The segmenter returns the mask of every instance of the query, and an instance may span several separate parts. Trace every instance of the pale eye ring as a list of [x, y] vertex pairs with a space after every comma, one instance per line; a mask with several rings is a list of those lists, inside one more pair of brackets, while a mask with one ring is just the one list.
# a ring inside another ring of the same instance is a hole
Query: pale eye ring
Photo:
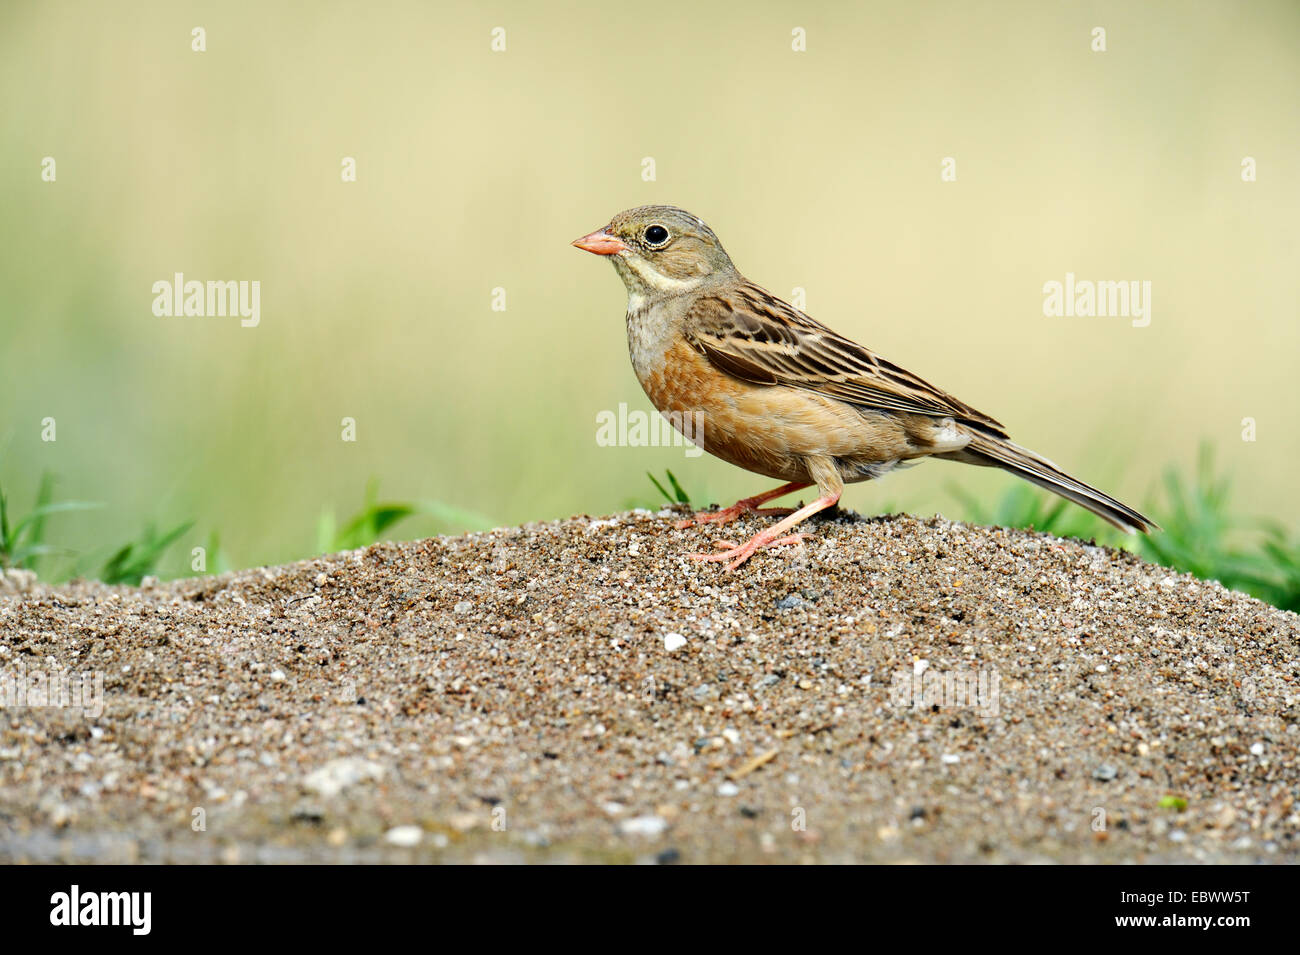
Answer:
[[668, 230], [661, 225], [656, 224], [648, 227], [645, 232], [645, 239], [651, 246], [661, 246], [666, 243], [669, 237]]

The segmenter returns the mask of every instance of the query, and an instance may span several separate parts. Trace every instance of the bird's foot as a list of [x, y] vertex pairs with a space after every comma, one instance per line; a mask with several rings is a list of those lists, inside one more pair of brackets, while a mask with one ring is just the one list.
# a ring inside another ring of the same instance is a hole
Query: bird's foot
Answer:
[[756, 506], [764, 500], [761, 496], [742, 500], [728, 508], [695, 514], [691, 518], [679, 521], [674, 525], [677, 530], [710, 524], [724, 524], [729, 523], [746, 514], [784, 516], [793, 513], [792, 508], [764, 508]]
[[692, 559], [704, 562], [719, 562], [730, 561], [725, 568], [729, 571], [734, 571], [759, 550], [784, 545], [795, 545], [802, 547], [803, 539], [814, 536], [808, 533], [799, 533], [782, 536], [777, 536], [764, 530], [743, 544], [730, 541], [718, 541], [713, 545], [721, 549], [723, 553], [713, 554], [689, 554]]

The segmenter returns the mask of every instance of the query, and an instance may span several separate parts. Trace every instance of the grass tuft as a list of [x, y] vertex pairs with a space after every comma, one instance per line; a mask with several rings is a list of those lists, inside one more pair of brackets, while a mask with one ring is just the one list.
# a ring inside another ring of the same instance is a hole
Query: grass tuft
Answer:
[[673, 494], [670, 494], [651, 472], [647, 472], [647, 476], [659, 492], [670, 505], [679, 504], [691, 505], [690, 495], [684, 490], [671, 470], [666, 470], [667, 479], [673, 490]]
[[365, 547], [384, 539], [388, 529], [408, 518], [419, 515], [430, 517], [443, 525], [471, 530], [486, 530], [496, 525], [491, 519], [475, 512], [461, 509], [433, 501], [399, 502], [382, 502], [378, 500], [378, 481], [373, 479], [366, 484], [365, 505], [339, 529], [332, 511], [323, 511], [317, 523], [317, 553], [329, 553]]
[[137, 539], [122, 546], [103, 564], [97, 576], [99, 580], [107, 584], [124, 584], [138, 586], [145, 576], [155, 575], [159, 561], [168, 547], [193, 526], [193, 522], [186, 522], [163, 534], [158, 534], [152, 525], [147, 526]]
[[52, 515], [72, 511], [92, 509], [103, 505], [92, 502], [70, 501], [57, 502], [53, 500], [54, 477], [48, 472], [43, 472], [33, 508], [25, 517], [11, 525], [7, 497], [0, 486], [0, 569], [24, 569], [39, 573], [41, 558], [54, 553], [67, 553], [45, 543], [46, 521]]

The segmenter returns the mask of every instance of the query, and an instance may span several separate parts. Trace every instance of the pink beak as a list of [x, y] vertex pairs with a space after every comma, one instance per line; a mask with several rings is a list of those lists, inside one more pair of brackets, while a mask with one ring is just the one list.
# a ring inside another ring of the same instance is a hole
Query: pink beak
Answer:
[[612, 255], [623, 251], [628, 248], [622, 241], [601, 229], [575, 240], [571, 244], [576, 247], [598, 255]]

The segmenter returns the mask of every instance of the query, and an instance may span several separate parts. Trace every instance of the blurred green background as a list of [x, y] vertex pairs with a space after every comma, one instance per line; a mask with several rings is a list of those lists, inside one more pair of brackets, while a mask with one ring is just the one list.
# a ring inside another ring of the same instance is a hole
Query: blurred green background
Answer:
[[[161, 567], [166, 575], [189, 574], [189, 549], [216, 533], [232, 567], [296, 560], [315, 551], [321, 513], [356, 511], [372, 478], [391, 499], [437, 501], [453, 516], [412, 518], [400, 537], [465, 529], [471, 511], [503, 525], [657, 501], [644, 472], [671, 468], [697, 501], [731, 502], [772, 482], [679, 449], [597, 447], [596, 413], [623, 403], [649, 410], [625, 354], [624, 292], [612, 268], [567, 244], [626, 207], [660, 201], [683, 206], [707, 219], [746, 275], [783, 296], [805, 287], [809, 313], [1007, 423], [1016, 440], [1140, 507], [1168, 465], [1193, 467], [1199, 441], [1211, 442], [1246, 508], [1296, 526], [1300, 430], [1294, 426], [1300, 291], [1300, 4], [1287, 2], [797, 4], [768, 2], [617, 4], [60, 3], [7, 0], [1, 5], [0, 478], [14, 508], [31, 502], [43, 471], [58, 475], [57, 497], [105, 502], [104, 508], [53, 517], [59, 543], [102, 558], [150, 521], [162, 528], [195, 522]], [[938, 462], [847, 491], [847, 507], [962, 514], [949, 485], [995, 500], [1014, 478]], [[180, 271], [188, 278], [261, 281], [261, 326], [243, 329], [236, 318], [155, 318], [152, 283]], [[1151, 281], [1152, 320], [1044, 317], [1042, 285], [1070, 272], [1082, 279]], [[341, 182], [342, 157], [356, 157], [358, 182]], [[1258, 160], [1258, 182], [1241, 181], [1242, 157]], [[341, 441], [341, 418], [356, 418], [357, 442]], [[807, 30], [807, 52], [791, 51], [792, 28]], [[1095, 26], [1106, 28], [1107, 52], [1090, 51]], [[41, 181], [44, 156], [56, 158], [57, 182]], [[954, 156], [958, 181], [941, 182], [940, 164]], [[207, 52], [191, 51], [192, 28], [205, 28]], [[57, 441], [41, 441], [43, 418], [57, 419]], [[1257, 441], [1240, 439], [1244, 417], [1257, 419]], [[491, 310], [493, 288], [506, 288], [506, 311]], [[642, 180], [642, 158], [655, 158], [657, 180]], [[496, 26], [505, 27], [506, 51], [490, 50]]]

